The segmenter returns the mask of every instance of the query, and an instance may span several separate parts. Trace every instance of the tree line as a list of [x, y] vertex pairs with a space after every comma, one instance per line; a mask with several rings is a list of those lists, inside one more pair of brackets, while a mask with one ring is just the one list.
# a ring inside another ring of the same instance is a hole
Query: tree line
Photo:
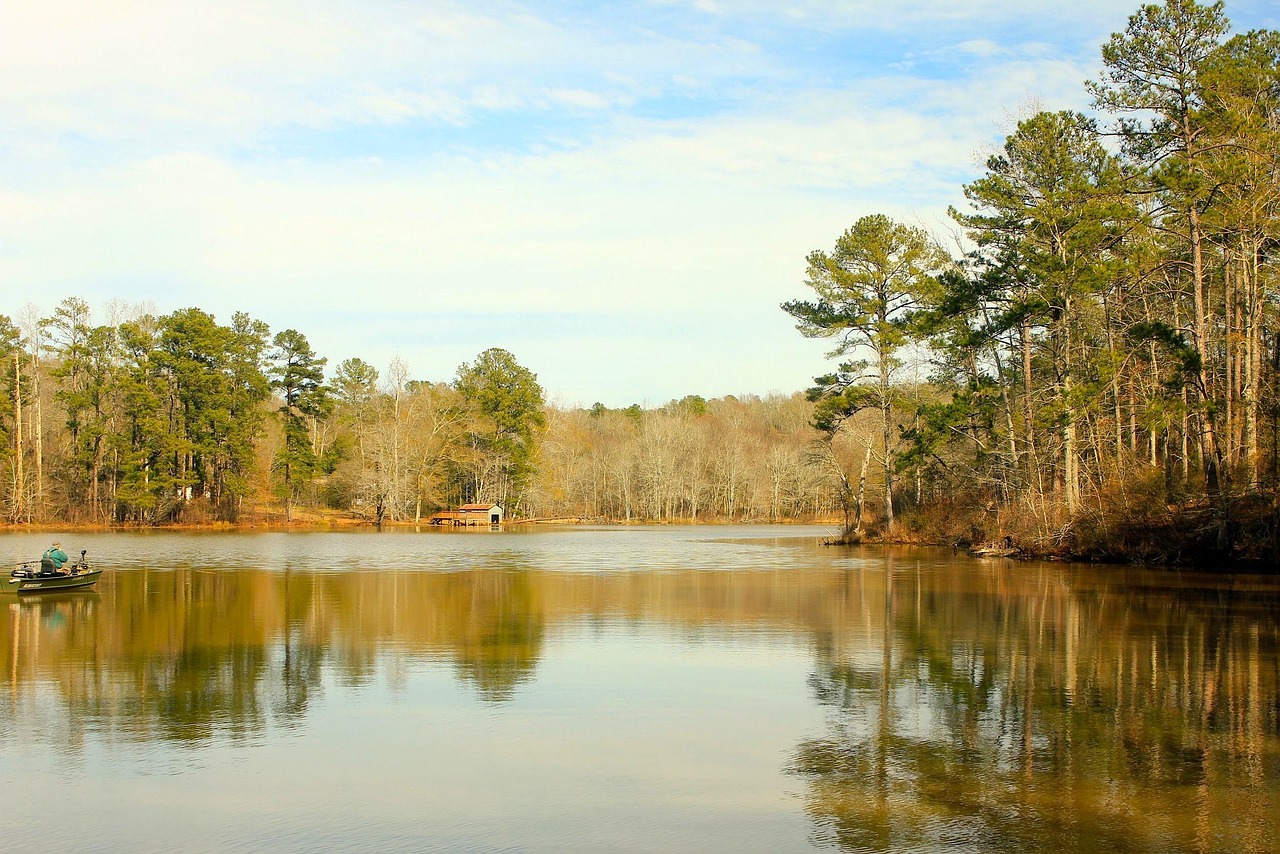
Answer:
[[227, 326], [197, 307], [162, 315], [117, 304], [108, 307], [109, 322], [97, 323], [84, 300], [67, 297], [46, 317], [31, 308], [19, 323], [0, 315], [4, 394], [0, 417], [5, 442], [0, 464], [0, 494], [8, 521], [148, 524], [226, 522], [328, 510], [353, 512], [373, 522], [422, 521], [434, 511], [470, 502], [498, 502], [510, 515], [631, 521], [818, 517], [839, 512], [830, 457], [816, 450], [811, 404], [802, 396], [707, 400], [693, 395], [656, 408], [563, 408], [549, 405], [535, 375], [504, 350], [492, 347], [459, 367], [452, 381], [417, 381], [399, 358], [381, 371], [360, 358], [348, 358], [331, 370], [300, 331], [289, 329], [272, 335], [266, 324], [238, 312]]
[[843, 518], [847, 535], [959, 540], [1010, 536], [1035, 548], [1149, 556], [1189, 526], [1209, 531], [1217, 549], [1276, 536], [1276, 492], [1280, 477], [1280, 295], [1275, 284], [1280, 240], [1280, 34], [1265, 30], [1233, 35], [1222, 5], [1170, 0], [1141, 8], [1102, 48], [1102, 74], [1087, 85], [1100, 119], [1078, 111], [1041, 112], [1023, 119], [962, 192], [967, 204], [953, 208], [954, 246], [880, 214], [862, 216], [828, 249], [808, 255], [806, 283], [813, 296], [782, 304], [804, 335], [832, 338], [837, 365], [802, 396], [707, 400], [694, 396], [653, 408], [564, 408], [548, 405], [537, 378], [504, 349], [487, 349], [446, 382], [415, 381], [399, 359], [382, 371], [355, 357], [330, 368], [295, 329], [276, 334], [243, 313], [224, 325], [196, 307], [163, 316], [109, 305], [110, 323], [94, 324], [83, 301], [67, 298], [47, 317], [0, 318], [0, 357], [4, 362], [2, 499], [10, 521], [88, 520], [142, 523], [237, 519], [274, 501], [288, 517], [300, 506], [351, 510], [377, 522], [421, 519], [433, 510], [472, 501], [500, 502], [511, 515], [629, 520]]
[[[998, 521], [970, 511], [966, 525], [976, 533], [1013, 532], [1045, 545], [1137, 537], [1167, 521], [1170, 506], [1205, 508], [1219, 549], [1233, 538], [1232, 512], [1260, 496], [1273, 541], [1280, 427], [1280, 310], [1275, 257], [1280, 245], [1280, 33], [1259, 30], [1233, 36], [1222, 5], [1169, 0], [1142, 8], [1102, 47], [1103, 73], [1086, 86], [1103, 121], [1076, 111], [1042, 112], [1020, 121], [976, 179], [962, 187], [967, 204], [949, 211], [959, 233], [951, 252], [922, 231], [877, 215], [862, 217], [828, 250], [809, 255], [807, 284], [815, 296], [783, 304], [806, 336], [833, 338], [840, 365], [811, 388], [819, 425], [830, 438], [852, 428], [867, 436], [861, 471], [874, 455], [881, 475], [883, 505], [864, 520], [863, 479], [846, 477], [847, 530], [853, 536], [873, 524], [895, 528], [895, 506], [923, 488], [938, 503], [981, 508]], [[914, 359], [929, 364], [928, 383], [901, 383], [896, 377]]]

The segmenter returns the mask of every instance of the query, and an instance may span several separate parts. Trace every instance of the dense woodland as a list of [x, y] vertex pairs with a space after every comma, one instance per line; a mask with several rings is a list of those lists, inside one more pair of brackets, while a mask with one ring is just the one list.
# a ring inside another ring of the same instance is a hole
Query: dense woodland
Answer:
[[355, 357], [331, 370], [296, 329], [272, 335], [264, 324], [240, 314], [228, 325], [194, 307], [158, 317], [139, 308], [111, 306], [115, 321], [96, 326], [84, 301], [68, 297], [46, 318], [32, 311], [20, 325], [0, 318], [6, 373], [4, 492], [7, 515], [12, 522], [191, 523], [294, 517], [318, 509], [348, 511], [376, 523], [419, 520], [438, 509], [476, 500], [500, 502], [512, 516], [622, 520], [779, 519], [838, 514], [839, 496], [831, 487], [832, 459], [822, 453], [806, 397], [705, 400], [692, 396], [656, 409], [563, 409], [547, 404], [537, 378], [504, 349], [487, 349], [446, 383], [411, 380], [407, 365], [397, 360], [381, 371]]
[[[864, 217], [838, 239], [833, 251], [810, 255], [808, 283], [817, 298], [786, 303], [805, 335], [832, 337], [844, 362], [813, 389], [819, 427], [835, 435], [851, 417], [875, 414], [880, 436], [872, 452], [887, 484], [900, 477], [935, 496], [933, 516], [959, 535], [1007, 535], [1036, 549], [1114, 556], [1178, 557], [1183, 544], [1227, 556], [1258, 547], [1277, 555], [1277, 440], [1280, 435], [1280, 305], [1276, 285], [1276, 255], [1280, 241], [1280, 34], [1266, 30], [1231, 36], [1223, 6], [1171, 0], [1143, 7], [1102, 48], [1103, 72], [1087, 86], [1102, 120], [1074, 111], [1042, 112], [1020, 122], [979, 176], [962, 188], [967, 203], [952, 210], [959, 249], [947, 253], [923, 232], [877, 216]], [[895, 378], [909, 353], [925, 350], [933, 368], [930, 385], [912, 400]], [[909, 482], [884, 490], [880, 519], [893, 527], [897, 499]], [[855, 487], [849, 531], [861, 529], [862, 490]]]
[[10, 522], [84, 521], [147, 524], [288, 516], [324, 507], [381, 522], [409, 520], [467, 501], [497, 501], [514, 517], [632, 520], [762, 520], [842, 517], [846, 533], [955, 541], [1004, 538], [1027, 550], [1177, 559], [1184, 545], [1230, 556], [1275, 553], [1280, 434], [1280, 302], [1276, 266], [1280, 237], [1280, 34], [1268, 30], [1232, 35], [1222, 6], [1169, 0], [1140, 9], [1102, 48], [1103, 72], [1088, 84], [1093, 112], [1042, 112], [1023, 119], [960, 194], [948, 242], [880, 215], [862, 216], [828, 249], [808, 256], [807, 295], [782, 305], [804, 335], [831, 338], [836, 367], [805, 394], [771, 398], [687, 398], [659, 407], [568, 409], [547, 405], [536, 377], [505, 350], [487, 349], [445, 382], [416, 381], [398, 360], [380, 370], [355, 357], [331, 366], [296, 329], [275, 334], [244, 313], [224, 324], [196, 307], [162, 315], [121, 304], [93, 311], [78, 299], [0, 319], [4, 393], [0, 497]]

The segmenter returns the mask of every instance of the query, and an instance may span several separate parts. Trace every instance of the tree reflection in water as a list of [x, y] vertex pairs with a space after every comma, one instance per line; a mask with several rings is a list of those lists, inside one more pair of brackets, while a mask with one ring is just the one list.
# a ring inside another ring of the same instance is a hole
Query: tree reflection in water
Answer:
[[519, 684], [532, 679], [542, 646], [545, 628], [541, 609], [537, 607], [529, 571], [473, 575], [468, 619], [457, 627], [457, 666], [460, 676], [475, 685], [481, 697], [489, 702], [504, 702], [512, 699]]
[[33, 710], [49, 701], [39, 690], [52, 681], [70, 714], [62, 715], [82, 736], [56, 740], [60, 749], [80, 749], [84, 727], [99, 726], [115, 738], [202, 743], [216, 735], [237, 740], [258, 737], [270, 726], [294, 726], [304, 718], [313, 699], [323, 695], [326, 674], [346, 687], [367, 684], [402, 658], [450, 661], [485, 703], [509, 702], [519, 684], [533, 675], [541, 652], [545, 624], [526, 570], [449, 573], [140, 572], [116, 574], [99, 592], [6, 601], [9, 631], [0, 634], [0, 654], [6, 662], [11, 701], [0, 713], [0, 723], [7, 732], [51, 724], [49, 716]]
[[894, 851], [952, 847], [988, 851], [1272, 851], [1280, 807], [1280, 724], [1275, 601], [1247, 595], [1208, 599], [1195, 589], [1160, 587], [1178, 577], [1137, 571], [1015, 567], [975, 575], [931, 576], [908, 571], [849, 574], [848, 617], [819, 636], [811, 688], [817, 701], [830, 710], [827, 735], [800, 743], [788, 770], [808, 781], [807, 809], [814, 823], [814, 842], [853, 851]]
[[137, 571], [112, 573], [95, 593], [1, 603], [0, 653], [10, 696], [0, 707], [0, 747], [24, 738], [73, 754], [90, 742], [162, 742], [180, 747], [267, 739], [272, 729], [302, 727], [330, 690], [386, 680], [394, 692], [410, 671], [432, 668], [455, 676], [479, 704], [510, 704], [536, 675], [550, 627], [655, 627], [660, 638], [742, 640], [765, 650], [812, 649], [815, 664], [807, 690], [827, 716], [821, 734], [796, 745], [785, 769], [802, 783], [813, 843], [852, 850], [1273, 851], [1280, 808], [1280, 674], [1275, 584], [1123, 569], [946, 562], [933, 557], [848, 558], [838, 570], [828, 551], [806, 569], [589, 573], [523, 569], [504, 556], [503, 566], [463, 571]]

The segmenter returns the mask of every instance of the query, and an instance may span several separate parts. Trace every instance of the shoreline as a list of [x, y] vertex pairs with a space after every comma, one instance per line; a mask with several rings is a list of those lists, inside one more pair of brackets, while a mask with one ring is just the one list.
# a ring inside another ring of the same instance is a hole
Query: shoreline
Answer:
[[[374, 522], [357, 517], [295, 519], [290, 521], [269, 519], [235, 522], [202, 522], [149, 524], [88, 522], [64, 522], [0, 523], [0, 533], [41, 532], [102, 533], [156, 531], [225, 532], [269, 531], [331, 531], [365, 529], [376, 531], [380, 528]], [[584, 526], [627, 527], [650, 526], [726, 527], [764, 525], [795, 526], [830, 526], [838, 529], [841, 523], [835, 519], [745, 520], [741, 519], [621, 520], [582, 518], [527, 519], [509, 520], [496, 527], [507, 529], [540, 526]], [[454, 526], [437, 526], [424, 519], [420, 521], [386, 521], [380, 529], [425, 529], [455, 530]], [[488, 525], [470, 527], [489, 529]]]
[[[592, 526], [597, 527], [743, 527], [764, 525], [825, 527], [832, 530], [821, 541], [826, 547], [907, 546], [947, 549], [977, 558], [1140, 566], [1211, 571], [1243, 571], [1273, 574], [1277, 563], [1258, 527], [1268, 517], [1267, 508], [1255, 507], [1253, 514], [1232, 514], [1232, 537], [1222, 544], [1214, 539], [1217, 524], [1206, 524], [1212, 514], [1185, 512], [1143, 531], [1145, 535], [1134, 538], [1134, 530], [1108, 532], [1114, 537], [1049, 548], [1015, 537], [977, 542], [950, 536], [937, 539], [901, 530], [889, 536], [877, 530], [852, 539], [843, 535], [841, 518], [768, 520], [734, 519], [615, 520], [583, 517], [512, 519], [497, 527], [506, 531], [544, 527]], [[423, 531], [454, 532], [490, 530], [490, 525], [463, 528], [431, 525], [428, 521], [387, 521], [380, 528], [373, 522], [358, 516], [309, 514], [286, 522], [282, 517], [262, 516], [237, 522], [214, 521], [143, 524], [68, 522], [0, 523], [0, 533], [46, 533], [57, 534], [170, 532], [187, 533], [250, 533], [283, 532], [312, 533], [366, 531]], [[1200, 516], [1198, 525], [1188, 524], [1193, 516]]]

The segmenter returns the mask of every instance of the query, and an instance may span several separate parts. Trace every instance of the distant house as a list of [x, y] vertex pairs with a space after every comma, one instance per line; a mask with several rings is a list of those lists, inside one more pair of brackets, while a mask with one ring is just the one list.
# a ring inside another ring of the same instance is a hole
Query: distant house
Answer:
[[440, 512], [433, 515], [429, 520], [432, 525], [468, 526], [469, 527], [499, 525], [503, 523], [504, 513], [502, 507], [496, 504], [482, 503], [465, 504], [456, 510]]

